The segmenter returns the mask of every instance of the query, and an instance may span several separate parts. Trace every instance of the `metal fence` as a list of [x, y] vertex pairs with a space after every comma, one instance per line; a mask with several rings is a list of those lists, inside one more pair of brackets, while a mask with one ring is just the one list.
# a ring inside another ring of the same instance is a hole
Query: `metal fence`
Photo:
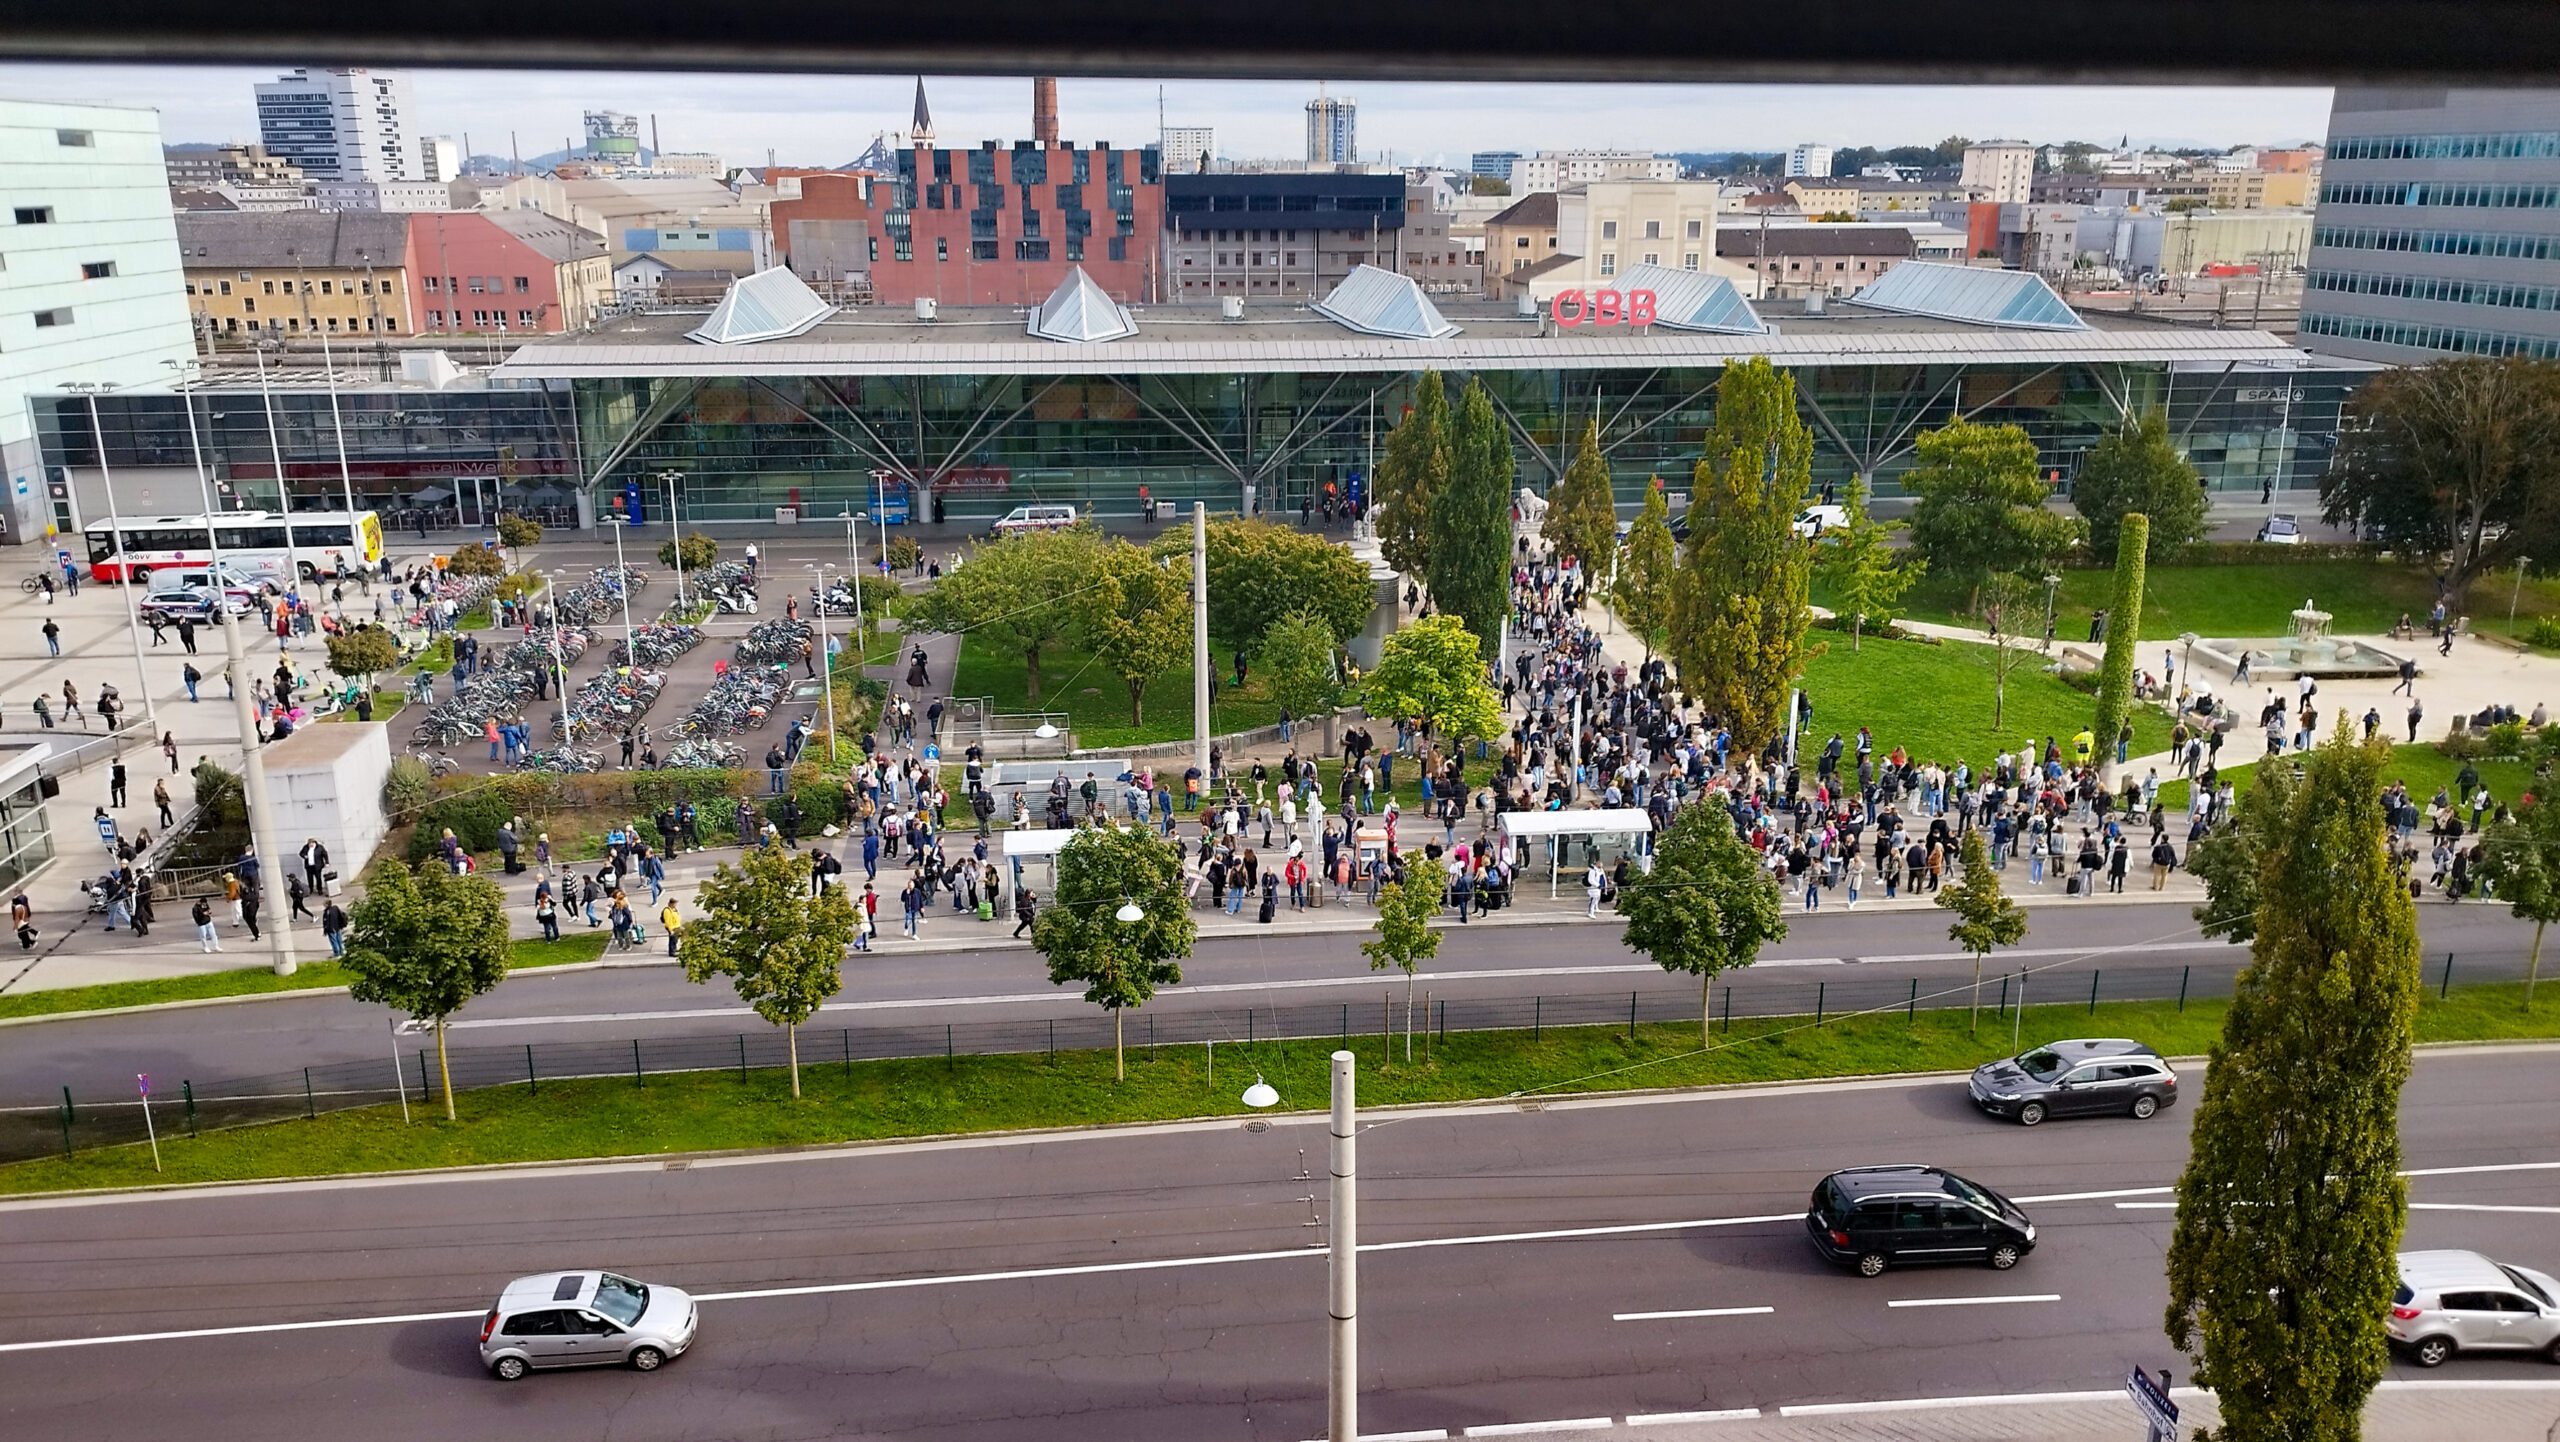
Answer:
[[[378, 1060], [329, 1063], [256, 1077], [157, 1083], [152, 1116], [164, 1137], [373, 1106], [441, 1107], [432, 1037], [412, 1034], [389, 1040]], [[544, 1084], [577, 1079], [627, 1079], [637, 1087], [668, 1074], [779, 1069], [787, 1064], [787, 1041], [778, 1027], [632, 1039], [448, 1048], [456, 1091], [515, 1086], [539, 1095]], [[1970, 978], [1924, 977], [1852, 965], [1760, 970], [1714, 988], [1713, 1025], [1728, 1029], [1736, 1018], [1800, 1017], [1810, 1027], [1861, 1015], [1967, 1008], [1972, 995]], [[890, 1059], [1037, 1054], [1109, 1048], [1113, 1033], [1109, 1012], [1083, 1008], [1044, 1019], [799, 1029], [803, 1069]], [[1131, 1049], [1389, 1037], [1404, 1026], [1404, 988], [1391, 973], [1381, 977], [1377, 999], [1200, 1009], [1144, 1009], [1128, 1017], [1125, 1040]], [[1513, 997], [1422, 997], [1415, 1024], [1436, 1033], [1587, 1027], [1623, 1028], [1699, 1021], [1700, 989], [1667, 979], [1621, 992]], [[1980, 1000], [1987, 1018], [2006, 1019], [2014, 1007], [2096, 1006], [2100, 1002], [2176, 1003], [2229, 996], [2239, 969], [2234, 965], [2142, 962], [2080, 970], [2076, 966], [1985, 972]], [[58, 1097], [0, 1108], [0, 1162], [143, 1141], [146, 1124], [138, 1096], [80, 1096], [65, 1086]], [[2454, 987], [2519, 981], [2527, 968], [2522, 952], [2469, 952], [2429, 956], [2422, 965], [2425, 999], [2442, 999]]]

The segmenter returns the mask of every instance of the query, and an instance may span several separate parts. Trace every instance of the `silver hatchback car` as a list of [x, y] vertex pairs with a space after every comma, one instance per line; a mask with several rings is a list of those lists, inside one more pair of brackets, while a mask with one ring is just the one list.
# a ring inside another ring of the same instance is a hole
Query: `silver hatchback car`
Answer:
[[499, 1379], [516, 1380], [532, 1369], [621, 1363], [648, 1372], [685, 1351], [695, 1338], [699, 1311], [691, 1296], [673, 1287], [649, 1286], [607, 1271], [544, 1273], [511, 1282], [485, 1318], [479, 1344], [481, 1360]]
[[2560, 1282], [2541, 1272], [2496, 1262], [2474, 1251], [2440, 1250], [2399, 1253], [2397, 1259], [2400, 1281], [2394, 1291], [2386, 1328], [2389, 1337], [2420, 1367], [2438, 1367], [2458, 1351], [2539, 1352], [2560, 1363]]

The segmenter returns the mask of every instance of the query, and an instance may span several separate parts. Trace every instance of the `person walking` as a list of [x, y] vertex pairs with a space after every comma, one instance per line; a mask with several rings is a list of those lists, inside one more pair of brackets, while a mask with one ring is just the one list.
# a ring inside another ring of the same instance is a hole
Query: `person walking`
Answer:
[[200, 701], [198, 688], [203, 676], [191, 662], [182, 667], [182, 679], [191, 703]]
[[1016, 888], [1014, 909], [1018, 924], [1012, 934], [1015, 938], [1021, 937], [1024, 931], [1033, 927], [1036, 919], [1037, 898], [1032, 888], [1023, 886]]
[[2174, 849], [2164, 833], [2154, 844], [2151, 854], [2152, 872], [2151, 889], [2156, 892], [2164, 890], [2169, 876], [2178, 861]]
[[59, 641], [60, 629], [56, 621], [48, 617], [40, 628], [51, 655], [57, 657], [62, 653]]
[[2416, 664], [2413, 658], [2404, 657], [2399, 661], [2398, 672], [2399, 679], [2390, 694], [2410, 694], [2414, 699], [2414, 681], [2416, 673]]
[[2408, 739], [2411, 744], [2416, 743], [2418, 731], [2423, 715], [2423, 708], [2419, 700], [2412, 695], [2411, 703], [2406, 714]]
[[[200, 897], [191, 909], [191, 918], [196, 926], [200, 944], [200, 951], [204, 953], [217, 953], [222, 951], [213, 917], [213, 909], [209, 898]], [[22, 941], [31, 945], [28, 935], [29, 927], [21, 930]]]
[[23, 891], [14, 896], [11, 905], [12, 927], [23, 949], [31, 949], [38, 937], [38, 932], [32, 921], [32, 903]]
[[542, 931], [544, 940], [556, 942], [560, 939], [557, 903], [547, 890], [540, 890], [537, 895], [534, 910], [535, 918]]
[[177, 744], [174, 737], [174, 731], [165, 731], [161, 740], [160, 748], [169, 764], [169, 774], [176, 775], [180, 770]]
[[254, 886], [243, 886], [239, 901], [241, 921], [248, 930], [253, 941], [264, 939], [259, 924], [260, 893]]
[[347, 913], [332, 899], [325, 905], [319, 919], [320, 929], [331, 950], [332, 958], [343, 958], [345, 954], [343, 936], [348, 924]]
[[120, 757], [111, 764], [110, 775], [110, 806], [120, 809], [128, 805], [128, 769]]

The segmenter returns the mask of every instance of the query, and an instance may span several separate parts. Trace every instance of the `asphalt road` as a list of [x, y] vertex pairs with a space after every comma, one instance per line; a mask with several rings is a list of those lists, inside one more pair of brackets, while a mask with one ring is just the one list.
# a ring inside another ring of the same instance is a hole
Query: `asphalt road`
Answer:
[[[631, 1439], [967, 1438], [977, 1442], [1232, 1438], [1292, 1442], [1322, 1433], [1324, 1347], [1323, 1182], [1299, 1180], [1300, 1149], [1324, 1171], [1322, 1119], [1297, 1114], [1256, 1132], [1228, 1123], [751, 1159], [209, 1191], [60, 1205], [0, 1203], [0, 1434], [49, 1439], [522, 1436]], [[1952, 1081], [1795, 1087], [1697, 1097], [1478, 1108], [1374, 1120], [1362, 1139], [1362, 1431], [1390, 1432], [1731, 1407], [2112, 1388], [2129, 1362], [2184, 1368], [2159, 1337], [2167, 1188], [2183, 1163], [2189, 1107], [2155, 1119], [2058, 1122], [2032, 1132], [1976, 1117]], [[2402, 1102], [2408, 1166], [2464, 1172], [2413, 1177], [2408, 1247], [2467, 1246], [2542, 1268], [2560, 1267], [2560, 1210], [2547, 1206], [2560, 1047], [2424, 1056]], [[1800, 1232], [1805, 1194], [1828, 1169], [1883, 1160], [1933, 1161], [2007, 1191], [2040, 1223], [2041, 1246], [2014, 1271], [1912, 1269], [1865, 1281], [1817, 1262]], [[476, 1369], [477, 1316], [510, 1276], [600, 1263], [706, 1297], [696, 1349], [654, 1376], [605, 1369], [498, 1383]], [[2459, 1357], [2448, 1376], [2543, 1380], [2546, 1362]], [[209, 1328], [227, 1334], [68, 1347], [23, 1345]], [[1289, 1106], [1321, 1101], [1313, 1075], [1277, 1078]], [[1733, 1316], [1621, 1320], [1621, 1313], [1768, 1308]]]
[[[385, 1057], [387, 1012], [338, 996], [244, 1002], [0, 1027], [0, 1107], [52, 1107], [68, 1085], [77, 1097], [123, 1096], [135, 1071], [205, 1083]], [[1624, 1017], [1628, 993], [1644, 992], [1647, 1018], [1695, 1014], [1696, 989], [1623, 946], [1619, 927], [1609, 923], [1474, 928], [1453, 932], [1419, 986], [1450, 1005], [1449, 1026], [1529, 1024], [1532, 1006], [1545, 1024]], [[455, 1047], [606, 1043], [766, 1032], [724, 982], [693, 986], [670, 964], [523, 972], [465, 1010], [450, 1040]], [[1790, 936], [1729, 982], [1736, 1016], [1901, 1005], [1913, 991], [1943, 996], [1971, 980], [1971, 962], [1952, 949], [1939, 911], [1833, 911], [1790, 917]], [[1375, 1027], [1381, 1000], [1402, 981], [1375, 973], [1357, 947], [1367, 933], [1280, 933], [1264, 939], [1208, 941], [1148, 1008], [1166, 1027], [1222, 1037], [1271, 1036], [1274, 1009], [1285, 1009], [1301, 1034], [1332, 1029], [1321, 1015], [1343, 1006], [1346, 1026]], [[2095, 970], [2102, 998], [2226, 995], [2246, 950], [2199, 937], [2185, 906], [2092, 904], [2033, 907], [2027, 938], [1993, 967], [2033, 968], [2032, 1000], [2087, 996]], [[894, 938], [848, 964], [846, 989], [814, 1023], [820, 1028], [931, 1030], [1013, 1024], [1028, 1047], [1042, 1021], [1094, 1018], [1074, 990], [1051, 987], [1038, 955], [1022, 945], [901, 954]], [[2457, 980], [2520, 973], [2531, 930], [2500, 907], [2431, 905], [2419, 908], [2430, 983], [2448, 951], [2458, 953]], [[975, 921], [945, 918], [933, 926], [977, 930]]]

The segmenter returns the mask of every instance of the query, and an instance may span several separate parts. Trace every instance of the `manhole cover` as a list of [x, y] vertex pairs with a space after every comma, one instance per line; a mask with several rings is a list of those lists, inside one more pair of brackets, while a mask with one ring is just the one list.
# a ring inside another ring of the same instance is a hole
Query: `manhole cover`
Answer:
[[1253, 1133], [1259, 1133], [1266, 1132], [1269, 1128], [1269, 1123], [1259, 1120], [1255, 1120], [1244, 1123], [1244, 1130]]

